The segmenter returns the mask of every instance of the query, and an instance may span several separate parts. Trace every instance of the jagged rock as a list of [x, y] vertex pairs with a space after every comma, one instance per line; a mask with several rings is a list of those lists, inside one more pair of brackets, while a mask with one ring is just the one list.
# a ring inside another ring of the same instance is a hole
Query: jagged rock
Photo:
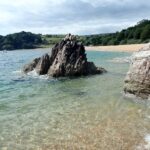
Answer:
[[125, 81], [124, 89], [125, 93], [133, 94], [139, 97], [146, 99], [150, 96], [150, 43], [148, 44], [137, 52], [133, 54], [132, 59], [132, 60], [129, 71], [126, 76]]
[[35, 69], [36, 72], [41, 75], [46, 74], [47, 74], [50, 76], [56, 77], [73, 76], [77, 76], [95, 74], [100, 74], [107, 71], [104, 68], [96, 67], [93, 62], [88, 62], [87, 59], [85, 52], [85, 49], [82, 43], [79, 43], [76, 39], [76, 37], [70, 34], [69, 34], [59, 43], [58, 43], [52, 48], [51, 55], [47, 54], [46, 54], [40, 58], [34, 59], [33, 62], [30, 63], [23, 68], [23, 72], [25, 72], [26, 73]]
[[23, 72], [27, 73], [33, 70], [37, 65], [40, 60], [40, 58], [35, 58], [33, 61], [28, 64], [26, 64], [23, 68]]
[[46, 54], [42, 56], [39, 61], [38, 64], [37, 64], [35, 69], [38, 74], [42, 75], [47, 74], [50, 64], [50, 58], [48, 54]]

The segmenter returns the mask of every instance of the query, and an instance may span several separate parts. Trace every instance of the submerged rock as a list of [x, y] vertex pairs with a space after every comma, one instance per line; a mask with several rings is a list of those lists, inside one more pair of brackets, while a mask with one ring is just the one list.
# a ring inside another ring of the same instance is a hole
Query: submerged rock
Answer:
[[31, 63], [28, 64], [23, 67], [23, 72], [27, 73], [35, 69], [36, 72], [40, 75], [49, 74], [47, 75], [55, 77], [74, 76], [78, 76], [94, 74], [100, 74], [107, 71], [105, 69], [100, 67], [96, 67], [93, 62], [88, 62], [87, 59], [85, 52], [85, 49], [82, 43], [79, 43], [76, 39], [76, 37], [70, 34], [68, 34], [61, 42], [56, 44], [52, 49], [51, 54], [46, 54], [39, 58], [34, 59]]
[[150, 43], [148, 44], [137, 52], [133, 54], [132, 59], [132, 60], [129, 71], [126, 76], [125, 81], [124, 89], [125, 93], [134, 94], [136, 96], [146, 99], [150, 96]]

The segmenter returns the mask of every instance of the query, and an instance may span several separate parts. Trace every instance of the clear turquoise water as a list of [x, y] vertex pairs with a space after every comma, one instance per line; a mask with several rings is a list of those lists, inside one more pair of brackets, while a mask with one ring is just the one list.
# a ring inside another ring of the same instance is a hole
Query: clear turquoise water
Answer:
[[[77, 133], [81, 133], [86, 129], [101, 124], [103, 119], [118, 118], [122, 118], [118, 121], [125, 121], [126, 118], [130, 118], [131, 122], [126, 122], [125, 126], [129, 128], [132, 124], [131, 133], [133, 130], [142, 137], [150, 133], [149, 125], [150, 121], [150, 110], [148, 102], [134, 102], [122, 96], [123, 82], [126, 73], [128, 69], [129, 65], [125, 63], [114, 63], [109, 60], [116, 58], [124, 58], [130, 56], [132, 53], [110, 52], [87, 52], [88, 60], [94, 61], [96, 65], [104, 67], [108, 72], [107, 74], [84, 77], [73, 79], [66, 78], [58, 79], [46, 79], [46, 77], [30, 76], [26, 76], [17, 72], [25, 64], [34, 58], [43, 54], [49, 50], [19, 50], [21, 51], [0, 52], [0, 149], [18, 150], [31, 149], [46, 149], [45, 146], [50, 147], [50, 145], [55, 144], [61, 140], [70, 140], [73, 135]], [[133, 109], [132, 113], [129, 112]], [[140, 127], [136, 125], [140, 125]]]

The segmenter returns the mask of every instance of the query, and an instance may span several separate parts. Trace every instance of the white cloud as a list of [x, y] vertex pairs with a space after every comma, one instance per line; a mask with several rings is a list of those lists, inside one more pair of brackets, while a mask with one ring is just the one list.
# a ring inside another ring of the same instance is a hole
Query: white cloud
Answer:
[[147, 2], [140, 0], [81, 0], [5, 0], [0, 2], [0, 34], [6, 34], [16, 32], [23, 30], [28, 31], [39, 33], [66, 33], [71, 32], [75, 34], [88, 34], [97, 33], [114, 32], [121, 29], [134, 24], [142, 19], [150, 17], [150, 0], [147, 0]]

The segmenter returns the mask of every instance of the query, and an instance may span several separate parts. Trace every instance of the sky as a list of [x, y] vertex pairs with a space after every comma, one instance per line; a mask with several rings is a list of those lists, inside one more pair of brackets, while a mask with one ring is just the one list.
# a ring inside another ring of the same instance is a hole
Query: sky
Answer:
[[150, 0], [91, 0], [0, 0], [0, 35], [4, 35], [17, 32], [24, 31], [29, 31], [34, 33], [49, 34], [65, 34], [69, 33], [82, 35], [104, 33], [109, 33], [119, 31], [122, 29], [135, 25], [138, 22], [143, 19], [150, 19]]

